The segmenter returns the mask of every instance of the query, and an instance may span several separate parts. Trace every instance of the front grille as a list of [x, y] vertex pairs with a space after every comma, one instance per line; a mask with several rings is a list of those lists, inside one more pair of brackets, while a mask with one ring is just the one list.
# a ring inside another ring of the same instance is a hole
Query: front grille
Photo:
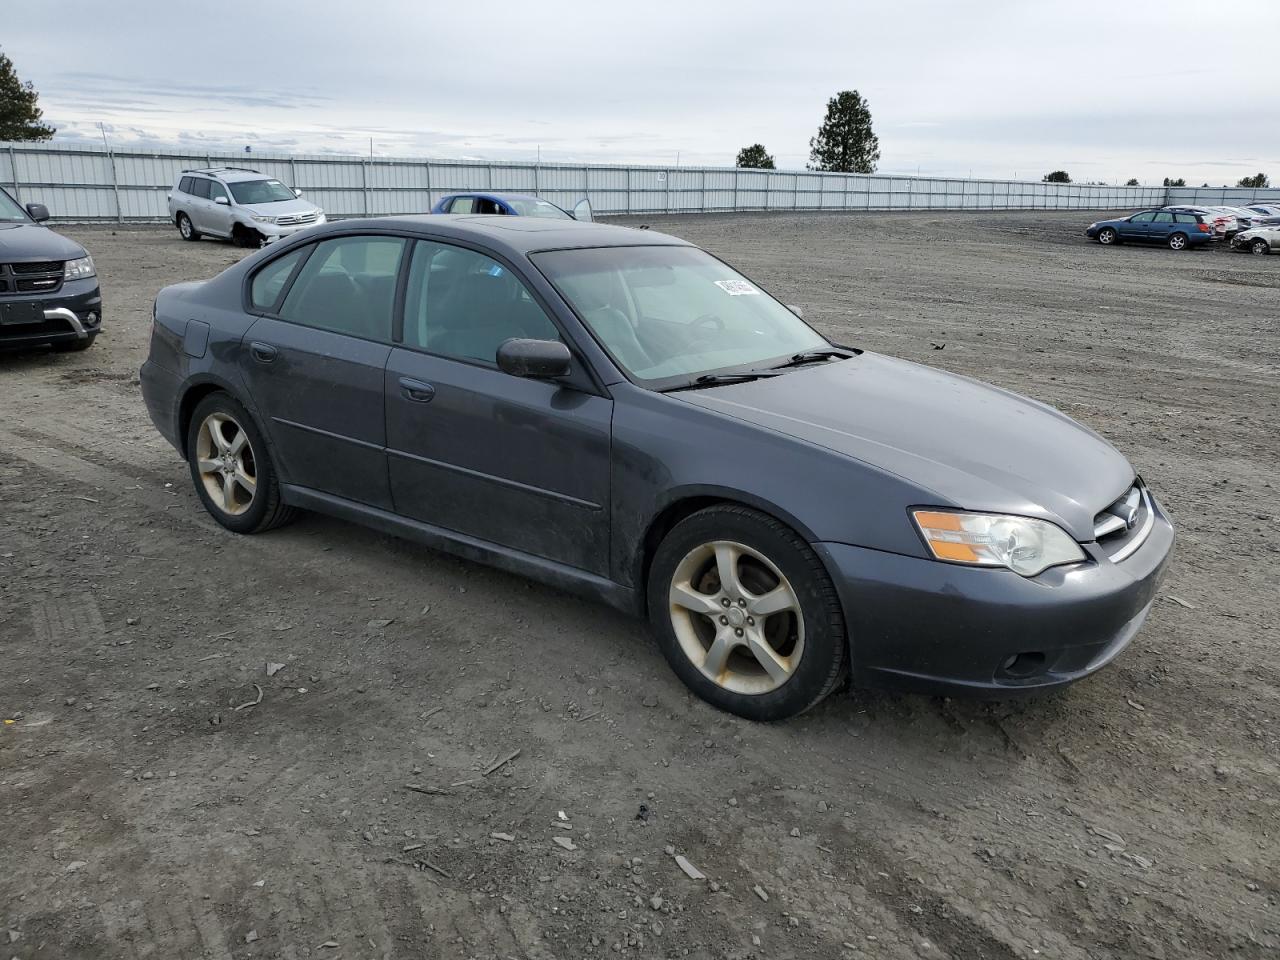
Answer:
[[62, 285], [64, 274], [64, 261], [40, 261], [32, 262], [0, 264], [0, 295], [9, 294], [25, 294], [56, 293]]
[[293, 215], [284, 215], [279, 217], [276, 221], [278, 225], [286, 225], [309, 224], [314, 222], [317, 218], [317, 214], [313, 212]]
[[1114, 562], [1120, 562], [1137, 550], [1149, 535], [1154, 519], [1154, 513], [1149, 494], [1139, 481], [1115, 501], [1094, 517], [1094, 536], [1104, 553]]

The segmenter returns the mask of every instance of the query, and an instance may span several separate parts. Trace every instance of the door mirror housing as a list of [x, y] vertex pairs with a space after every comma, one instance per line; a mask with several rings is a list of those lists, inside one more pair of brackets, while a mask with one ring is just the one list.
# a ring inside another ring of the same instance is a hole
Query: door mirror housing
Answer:
[[572, 214], [575, 220], [586, 222], [593, 222], [593, 212], [589, 200], [584, 198], [575, 205]]
[[50, 219], [50, 214], [48, 208], [44, 204], [36, 203], [30, 203], [26, 205], [26, 210], [29, 216], [36, 222], [43, 222]]
[[567, 346], [558, 340], [544, 340], [513, 338], [502, 343], [497, 350], [497, 363], [500, 370], [512, 376], [534, 379], [554, 379], [566, 376], [570, 373], [572, 356]]
[[228, 197], [220, 195], [214, 199], [215, 204], [229, 206], [230, 202]]
[[302, 190], [299, 188], [294, 188], [293, 191], [295, 198], [300, 198], [302, 195]]

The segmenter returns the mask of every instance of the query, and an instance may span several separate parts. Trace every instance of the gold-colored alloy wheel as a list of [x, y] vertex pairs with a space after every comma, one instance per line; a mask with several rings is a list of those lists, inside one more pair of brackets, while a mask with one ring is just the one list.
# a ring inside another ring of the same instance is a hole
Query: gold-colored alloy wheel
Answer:
[[669, 596], [670, 615], [674, 633], [685, 655], [705, 676], [724, 689], [740, 694], [759, 695], [778, 689], [792, 677], [804, 653], [804, 619], [795, 590], [776, 565], [750, 546], [730, 541], [713, 541], [694, 548], [679, 562], [672, 579]]
[[199, 428], [196, 444], [196, 453], [198, 472], [211, 501], [227, 515], [236, 516], [244, 514], [253, 504], [257, 488], [257, 476], [254, 452], [247, 433], [235, 419], [225, 413], [215, 412], [206, 417]]

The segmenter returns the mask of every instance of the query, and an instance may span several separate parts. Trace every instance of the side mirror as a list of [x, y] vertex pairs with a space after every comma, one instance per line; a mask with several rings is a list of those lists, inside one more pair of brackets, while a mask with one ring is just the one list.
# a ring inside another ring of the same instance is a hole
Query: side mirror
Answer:
[[569, 375], [571, 366], [571, 354], [567, 346], [559, 341], [512, 338], [499, 345], [496, 358], [499, 369], [512, 376], [534, 379], [553, 379]]
[[787, 304], [785, 307], [798, 317], [803, 319], [804, 313], [803, 308], [797, 305]]
[[44, 204], [36, 203], [30, 203], [26, 205], [26, 209], [30, 217], [37, 222], [43, 222], [50, 219], [50, 214], [48, 208]]
[[299, 188], [293, 188], [293, 192], [296, 198], [300, 198], [302, 195], [302, 190]]
[[589, 200], [584, 198], [575, 205], [572, 214], [575, 220], [586, 222], [593, 222], [593, 212]]
[[230, 202], [228, 197], [220, 195], [214, 199], [215, 204], [229, 206]]

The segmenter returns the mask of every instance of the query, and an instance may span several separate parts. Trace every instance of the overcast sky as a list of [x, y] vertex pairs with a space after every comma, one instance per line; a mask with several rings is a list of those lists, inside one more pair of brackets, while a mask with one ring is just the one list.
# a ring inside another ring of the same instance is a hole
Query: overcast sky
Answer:
[[890, 0], [886, 2], [707, 0], [416, 2], [388, 0], [220, 0], [206, 5], [153, 0], [6, 3], [2, 44], [23, 78], [34, 82], [59, 140], [100, 140], [99, 120], [115, 143], [310, 152], [368, 153], [370, 137], [375, 155], [526, 159], [606, 161], [730, 166], [740, 146], [762, 141], [781, 167], [802, 168], [828, 98], [841, 89], [857, 89], [869, 100], [882, 152], [880, 171], [1036, 179], [1051, 169], [1066, 168], [1075, 180], [1160, 182], [1165, 175], [1218, 185], [1261, 170], [1280, 182], [1280, 1], [1229, 4], [1218, 0]]

